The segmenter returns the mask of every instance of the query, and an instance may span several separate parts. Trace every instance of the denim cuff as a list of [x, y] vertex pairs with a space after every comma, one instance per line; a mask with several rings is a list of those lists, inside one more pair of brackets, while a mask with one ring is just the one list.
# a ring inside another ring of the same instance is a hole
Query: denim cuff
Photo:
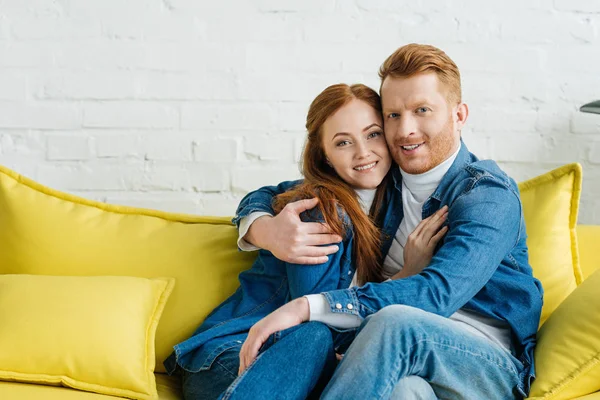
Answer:
[[354, 288], [337, 290], [322, 293], [329, 304], [331, 312], [336, 313], [344, 313], [363, 317], [360, 313], [360, 304], [356, 295], [356, 292]]
[[[242, 218], [246, 217], [253, 213], [257, 212], [261, 212], [266, 214], [273, 215], [273, 210], [270, 206], [263, 204], [257, 202], [257, 203], [248, 204], [243, 206], [238, 207], [238, 211], [236, 215], [232, 220], [232, 223], [239, 227], [239, 224]], [[239, 211], [243, 207], [243, 211]]]

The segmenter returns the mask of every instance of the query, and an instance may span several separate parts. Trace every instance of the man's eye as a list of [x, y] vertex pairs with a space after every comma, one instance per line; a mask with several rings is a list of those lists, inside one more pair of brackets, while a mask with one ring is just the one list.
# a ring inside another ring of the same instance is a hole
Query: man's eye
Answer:
[[428, 111], [429, 110], [425, 107], [420, 107], [416, 110], [418, 114], [419, 113], [424, 113]]
[[390, 113], [389, 115], [388, 113], [388, 118], [398, 118], [399, 116], [399, 114], [397, 113]]

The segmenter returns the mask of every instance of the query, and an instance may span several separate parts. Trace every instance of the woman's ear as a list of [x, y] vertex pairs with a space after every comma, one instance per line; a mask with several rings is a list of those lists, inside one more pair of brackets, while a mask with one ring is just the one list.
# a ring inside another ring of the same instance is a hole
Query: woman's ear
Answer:
[[333, 167], [333, 166], [329, 159], [326, 157], [326, 161], [327, 165], [329, 165], [332, 169]]

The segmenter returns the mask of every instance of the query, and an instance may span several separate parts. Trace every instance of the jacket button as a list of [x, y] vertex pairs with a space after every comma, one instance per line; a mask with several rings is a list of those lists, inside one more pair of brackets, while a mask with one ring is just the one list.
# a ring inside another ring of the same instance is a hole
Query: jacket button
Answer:
[[339, 303], [338, 303], [335, 305], [336, 309], [342, 309], [342, 305]]
[[347, 309], [352, 310], [353, 309], [353, 305], [352, 304], [348, 304], [347, 307]]

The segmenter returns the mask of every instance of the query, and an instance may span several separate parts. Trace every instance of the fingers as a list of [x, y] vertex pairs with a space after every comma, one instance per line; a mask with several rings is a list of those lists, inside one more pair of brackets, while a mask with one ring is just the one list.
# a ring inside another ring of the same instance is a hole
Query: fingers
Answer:
[[437, 245], [438, 242], [442, 239], [449, 229], [448, 226], [444, 226], [433, 236], [430, 242], [432, 244]]
[[309, 235], [306, 239], [305, 246], [314, 246], [327, 245], [332, 244], [332, 247], [338, 247], [333, 244], [341, 242], [343, 240], [340, 236], [333, 234], [320, 234], [316, 235]]
[[256, 357], [262, 343], [254, 338], [253, 335], [249, 334], [240, 351], [239, 358], [240, 356], [240, 364], [238, 372], [238, 375], [240, 375], [249, 367]]
[[[429, 236], [430, 238], [433, 234], [432, 230], [436, 232], [443, 223], [447, 215], [448, 206], [444, 206], [428, 217], [422, 220], [411, 234], [411, 235], [418, 236], [424, 234], [427, 229], [429, 229]], [[434, 224], [435, 228], [431, 229], [431, 224]]]
[[331, 233], [331, 229], [326, 223], [314, 222], [307, 222], [302, 225], [304, 229], [303, 229], [305, 233], [310, 234], [327, 234]]
[[426, 241], [429, 241], [437, 233], [440, 228], [445, 222], [447, 218], [448, 213], [447, 212], [447, 207], [443, 207], [431, 216], [430, 219], [426, 222], [421, 231], [421, 233]]
[[319, 202], [318, 198], [314, 198], [310, 199], [305, 199], [290, 203], [285, 206], [294, 211], [298, 215], [303, 212], [310, 209], [314, 208], [318, 203]]
[[293, 260], [292, 262], [296, 264], [311, 265], [325, 264], [328, 260], [327, 256], [321, 257], [297, 257], [299, 258]]

